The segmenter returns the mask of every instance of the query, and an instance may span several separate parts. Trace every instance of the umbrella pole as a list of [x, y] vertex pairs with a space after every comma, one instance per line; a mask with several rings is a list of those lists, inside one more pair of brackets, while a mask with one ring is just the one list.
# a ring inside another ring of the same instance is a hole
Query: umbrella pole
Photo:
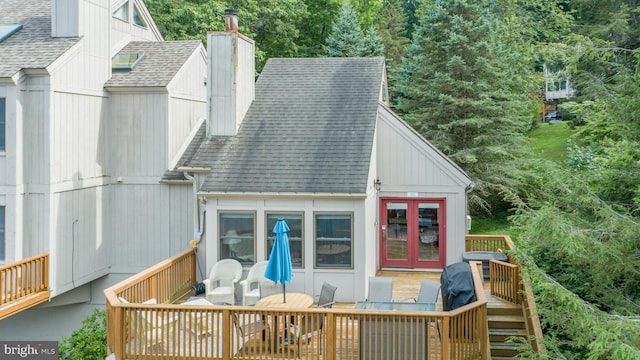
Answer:
[[286, 285], [283, 281], [283, 303], [286, 303]]

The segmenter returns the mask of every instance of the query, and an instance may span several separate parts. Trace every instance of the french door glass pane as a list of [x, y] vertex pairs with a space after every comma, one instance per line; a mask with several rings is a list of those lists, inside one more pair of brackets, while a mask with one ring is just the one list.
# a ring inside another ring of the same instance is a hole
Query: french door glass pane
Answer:
[[390, 260], [408, 260], [407, 235], [407, 213], [408, 207], [406, 203], [397, 203], [387, 202], [387, 236], [386, 257]]
[[435, 203], [418, 203], [419, 246], [419, 250], [418, 252], [419, 260], [439, 260], [439, 232], [438, 228], [439, 220], [439, 204]]

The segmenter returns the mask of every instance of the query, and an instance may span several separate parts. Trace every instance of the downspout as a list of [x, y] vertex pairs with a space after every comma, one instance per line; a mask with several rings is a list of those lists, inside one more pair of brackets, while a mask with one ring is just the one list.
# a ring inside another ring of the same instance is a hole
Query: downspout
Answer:
[[189, 180], [192, 184], [193, 189], [194, 209], [194, 235], [195, 245], [197, 245], [201, 242], [204, 231], [204, 218], [205, 210], [200, 210], [199, 200], [198, 195], [198, 185], [195, 176], [191, 176], [188, 172], [183, 172], [183, 174], [187, 180]]
[[470, 214], [469, 215], [468, 199], [467, 195], [474, 189], [475, 185], [475, 183], [471, 182], [465, 189], [465, 206], [466, 210], [465, 225], [465, 234], [469, 235], [468, 234], [471, 229], [471, 222], [472, 220]]
[[[202, 240], [203, 235], [205, 227], [205, 215], [206, 211], [203, 207], [202, 211], [200, 208], [200, 202], [198, 196], [198, 183], [196, 177], [190, 175], [185, 171], [183, 174], [187, 180], [191, 181], [193, 190], [194, 208], [194, 239], [190, 240], [190, 245], [193, 249], [196, 260], [196, 264], [198, 269], [200, 273], [201, 279], [204, 279], [204, 275], [201, 268], [199, 264], [197, 253], [197, 247]], [[194, 289], [197, 295], [199, 289]]]

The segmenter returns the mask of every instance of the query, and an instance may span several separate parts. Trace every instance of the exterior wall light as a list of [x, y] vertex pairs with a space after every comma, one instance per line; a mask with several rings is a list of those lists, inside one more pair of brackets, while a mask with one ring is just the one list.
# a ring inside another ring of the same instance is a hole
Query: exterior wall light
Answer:
[[381, 187], [381, 182], [379, 178], [376, 178], [375, 182], [374, 180], [374, 184], [376, 191], [379, 191]]

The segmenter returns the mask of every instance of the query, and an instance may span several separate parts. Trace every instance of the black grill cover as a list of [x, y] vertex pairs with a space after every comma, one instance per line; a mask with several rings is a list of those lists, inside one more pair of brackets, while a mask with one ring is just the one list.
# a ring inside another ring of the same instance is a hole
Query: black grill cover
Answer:
[[443, 271], [441, 275], [441, 287], [443, 306], [443, 311], [448, 311], [453, 310], [470, 303], [476, 301], [476, 298], [470, 264], [463, 262], [448, 265]]

